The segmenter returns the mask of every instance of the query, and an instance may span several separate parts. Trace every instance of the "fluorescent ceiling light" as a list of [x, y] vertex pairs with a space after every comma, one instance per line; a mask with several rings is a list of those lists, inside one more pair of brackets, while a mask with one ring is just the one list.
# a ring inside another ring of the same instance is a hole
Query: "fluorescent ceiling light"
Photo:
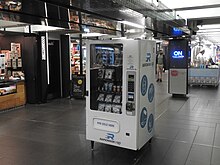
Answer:
[[220, 29], [203, 29], [205, 30], [202, 29], [197, 32], [199, 33], [207, 33], [205, 32], [209, 33], [216, 32], [220, 32]]
[[199, 25], [197, 26], [200, 30], [203, 29], [218, 28], [220, 28], [220, 24], [213, 24], [209, 25]]
[[152, 3], [152, 0], [143, 0], [149, 3]]
[[127, 21], [118, 21], [121, 23], [131, 26], [138, 28], [144, 29], [145, 27], [142, 25], [131, 22]]
[[206, 35], [219, 35], [220, 34], [220, 30], [219, 32], [207, 32], [199, 33], [197, 34]]
[[95, 33], [86, 33], [81, 35], [83, 36], [81, 37], [95, 37], [107, 35], [108, 34]]
[[193, 0], [195, 1], [189, 0], [180, 1], [174, 0], [159, 0], [163, 3], [168, 7], [172, 9], [175, 8], [190, 7], [195, 6], [199, 6], [212, 5], [219, 4], [219, 0]]
[[120, 40], [127, 39], [127, 37], [114, 37], [116, 38], [112, 38], [112, 40]]
[[125, 32], [128, 33], [144, 33], [144, 30], [142, 29], [129, 29]]
[[142, 14], [130, 9], [120, 9], [119, 11], [126, 14], [127, 15], [129, 15], [135, 17], [143, 17], [143, 15]]
[[88, 28], [84, 28], [83, 31], [87, 33], [91, 32], [90, 31], [90, 29]]
[[52, 31], [59, 30], [63, 30], [64, 28], [50, 26], [38, 25], [31, 25], [31, 29], [33, 32], [46, 31]]

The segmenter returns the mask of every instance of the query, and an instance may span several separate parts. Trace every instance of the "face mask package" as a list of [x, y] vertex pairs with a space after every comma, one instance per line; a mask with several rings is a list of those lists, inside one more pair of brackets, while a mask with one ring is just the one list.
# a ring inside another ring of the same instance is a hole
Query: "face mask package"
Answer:
[[99, 94], [98, 99], [97, 97], [97, 101], [104, 101], [104, 94]]
[[98, 107], [98, 111], [105, 111], [105, 104], [101, 103], [99, 103]]
[[111, 104], [106, 104], [105, 108], [105, 112], [111, 112], [112, 106]]
[[108, 95], [106, 95], [105, 102], [107, 102], [111, 103], [112, 101], [112, 95], [110, 94]]
[[120, 105], [112, 105], [112, 112], [115, 113], [120, 114], [121, 112], [121, 110], [122, 106]]
[[113, 75], [114, 69], [106, 69], [105, 74], [105, 79], [112, 79], [113, 77]]

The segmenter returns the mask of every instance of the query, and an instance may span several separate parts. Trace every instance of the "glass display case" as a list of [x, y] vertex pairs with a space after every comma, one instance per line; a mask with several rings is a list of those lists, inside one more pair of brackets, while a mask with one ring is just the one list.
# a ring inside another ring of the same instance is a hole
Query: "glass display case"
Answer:
[[0, 96], [1, 96], [9, 94], [16, 93], [17, 92], [16, 83], [17, 82], [7, 81], [0, 81]]
[[120, 114], [122, 113], [121, 109], [122, 109], [122, 67], [123, 62], [122, 60], [123, 52], [123, 48], [122, 44], [106, 44], [102, 45], [98, 44], [95, 44], [90, 46], [90, 53], [91, 51], [90, 58], [90, 89], [91, 93], [90, 102], [91, 102], [90, 107], [91, 110], [95, 110], [104, 112]]

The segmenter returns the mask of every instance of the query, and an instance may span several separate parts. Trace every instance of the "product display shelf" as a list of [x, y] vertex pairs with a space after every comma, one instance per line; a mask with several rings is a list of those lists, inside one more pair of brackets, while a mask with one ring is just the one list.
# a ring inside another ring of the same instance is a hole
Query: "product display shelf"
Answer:
[[121, 90], [120, 92], [115, 91], [117, 92], [111, 91], [109, 91], [97, 90], [97, 92], [105, 94], [111, 94], [118, 95], [122, 95], [122, 94]]
[[122, 79], [118, 78], [121, 72], [117, 72], [118, 68], [121, 71], [120, 66], [112, 65], [106, 65], [96, 69], [97, 76], [96, 78], [97, 84], [95, 92], [96, 94], [96, 108], [93, 110], [96, 110], [100, 112], [103, 112], [117, 114], [122, 114], [121, 107], [122, 109]]

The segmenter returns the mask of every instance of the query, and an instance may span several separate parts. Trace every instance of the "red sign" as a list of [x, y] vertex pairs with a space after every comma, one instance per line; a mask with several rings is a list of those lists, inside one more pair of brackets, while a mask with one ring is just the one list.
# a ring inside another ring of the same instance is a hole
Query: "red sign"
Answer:
[[176, 70], [172, 70], [171, 72], [171, 76], [178, 76], [178, 71]]

